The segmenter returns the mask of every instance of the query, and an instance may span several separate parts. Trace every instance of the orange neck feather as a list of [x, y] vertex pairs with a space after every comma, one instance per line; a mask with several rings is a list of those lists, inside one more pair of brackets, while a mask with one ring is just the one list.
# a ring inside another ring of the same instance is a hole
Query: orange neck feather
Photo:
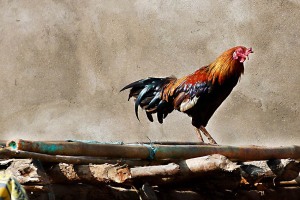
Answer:
[[242, 62], [241, 64], [238, 60], [233, 59], [233, 55], [234, 51], [239, 47], [235, 47], [225, 52], [220, 56], [212, 63], [208, 66], [208, 71], [209, 77], [208, 75], [208, 80], [212, 81], [213, 85], [217, 80], [219, 84], [223, 84], [226, 80], [227, 79], [235, 77], [239, 79], [241, 75], [244, 71], [244, 67]]

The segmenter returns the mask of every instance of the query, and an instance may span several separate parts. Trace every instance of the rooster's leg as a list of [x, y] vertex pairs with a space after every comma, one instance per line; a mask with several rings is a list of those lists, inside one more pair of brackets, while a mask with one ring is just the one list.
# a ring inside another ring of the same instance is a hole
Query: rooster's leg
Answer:
[[205, 127], [201, 126], [199, 127], [201, 128], [199, 128], [208, 139], [211, 145], [212, 144], [218, 144], [216, 142], [211, 136], [208, 132]]
[[203, 138], [199, 129], [197, 128], [195, 128], [196, 132], [197, 135], [200, 141], [200, 142], [204, 142]]

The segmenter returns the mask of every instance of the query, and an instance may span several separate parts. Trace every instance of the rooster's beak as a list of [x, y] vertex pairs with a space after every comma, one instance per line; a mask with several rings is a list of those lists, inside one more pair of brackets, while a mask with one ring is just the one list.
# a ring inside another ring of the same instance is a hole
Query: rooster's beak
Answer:
[[248, 50], [250, 54], [251, 53], [255, 53], [254, 52], [252, 48], [251, 46]]
[[247, 58], [249, 61], [249, 55], [250, 53], [254, 53], [253, 49], [252, 48], [251, 46], [250, 48], [248, 48], [246, 52]]

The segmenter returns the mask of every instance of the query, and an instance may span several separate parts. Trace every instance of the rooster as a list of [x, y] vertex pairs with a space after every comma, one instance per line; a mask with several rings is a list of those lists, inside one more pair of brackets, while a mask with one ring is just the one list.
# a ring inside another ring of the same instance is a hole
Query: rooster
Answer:
[[129, 94], [128, 101], [131, 97], [135, 97], [135, 112], [138, 119], [138, 106], [145, 110], [147, 116], [150, 121], [153, 122], [153, 118], [152, 114], [156, 113], [159, 123], [163, 123], [163, 121], [174, 109], [179, 111], [185, 113], [192, 118], [192, 123], [201, 142], [204, 142], [201, 132], [205, 135], [211, 144], [217, 144], [216, 142], [205, 128], [209, 120], [216, 110], [228, 96], [236, 85], [244, 71], [244, 61], [248, 58], [249, 54], [253, 52], [252, 48], [247, 48], [243, 46], [238, 46], [230, 49], [221, 54], [217, 59], [207, 66], [202, 67], [191, 74], [181, 78], [170, 77], [162, 78], [155, 78], [151, 77], [139, 80], [128, 85], [121, 89], [121, 91], [131, 88]]

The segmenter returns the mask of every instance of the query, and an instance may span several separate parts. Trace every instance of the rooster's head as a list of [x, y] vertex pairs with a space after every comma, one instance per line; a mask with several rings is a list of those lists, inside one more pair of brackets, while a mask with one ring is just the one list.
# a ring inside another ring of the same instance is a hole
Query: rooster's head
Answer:
[[251, 47], [249, 48], [244, 47], [240, 46], [242, 47], [237, 47], [235, 51], [233, 53], [233, 59], [237, 60], [242, 63], [246, 60], [247, 57], [249, 60], [249, 57], [248, 57], [250, 53], [253, 53], [253, 51]]

